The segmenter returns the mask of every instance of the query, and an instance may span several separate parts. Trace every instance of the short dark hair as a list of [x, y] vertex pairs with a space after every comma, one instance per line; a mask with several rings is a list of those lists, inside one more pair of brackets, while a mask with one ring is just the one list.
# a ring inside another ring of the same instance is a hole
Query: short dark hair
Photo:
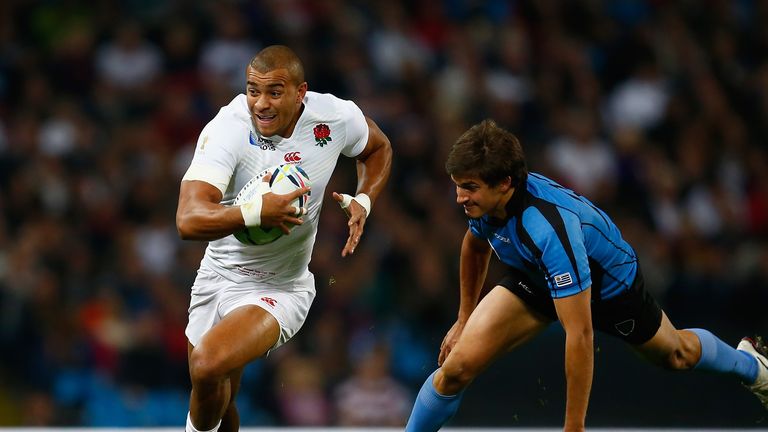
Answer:
[[288, 47], [283, 45], [272, 45], [265, 48], [255, 55], [249, 63], [249, 67], [261, 73], [266, 73], [278, 69], [287, 69], [297, 85], [302, 84], [305, 80], [303, 64], [295, 52]]
[[451, 148], [445, 165], [447, 173], [452, 176], [477, 176], [490, 186], [496, 186], [507, 177], [511, 177], [511, 185], [516, 188], [527, 180], [528, 171], [524, 153], [521, 144], [515, 135], [497, 126], [493, 120], [486, 119], [470, 128], [458, 138]]

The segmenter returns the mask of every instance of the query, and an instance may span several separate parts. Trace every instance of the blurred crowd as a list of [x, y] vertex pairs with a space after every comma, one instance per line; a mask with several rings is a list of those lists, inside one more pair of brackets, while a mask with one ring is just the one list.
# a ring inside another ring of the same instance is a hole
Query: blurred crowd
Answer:
[[[244, 66], [259, 49], [274, 42], [292, 47], [304, 61], [309, 89], [353, 100], [390, 136], [395, 157], [390, 185], [374, 206], [362, 245], [352, 257], [339, 256], [347, 235], [343, 214], [327, 196], [311, 268], [316, 275], [318, 295], [306, 325], [292, 341], [246, 369], [239, 401], [243, 425], [403, 425], [422, 380], [435, 368], [439, 344], [455, 317], [458, 300], [458, 251], [467, 224], [443, 165], [450, 145], [469, 125], [489, 117], [521, 138], [533, 170], [552, 177], [601, 206], [611, 215], [637, 250], [649, 287], [676, 324], [707, 327], [725, 336], [768, 331], [768, 69], [768, 2], [761, 0], [487, 0], [357, 0], [167, 1], [4, 0], [0, 6], [0, 425], [162, 426], [184, 424], [189, 389], [184, 331], [190, 287], [206, 244], [179, 240], [174, 226], [178, 189], [201, 127], [244, 88]], [[354, 192], [354, 163], [343, 159], [327, 191]], [[490, 281], [502, 270], [491, 267]]]

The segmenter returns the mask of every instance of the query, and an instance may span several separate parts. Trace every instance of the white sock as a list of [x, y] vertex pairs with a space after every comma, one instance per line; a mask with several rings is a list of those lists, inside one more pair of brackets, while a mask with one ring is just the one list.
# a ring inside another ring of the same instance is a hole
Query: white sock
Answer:
[[214, 428], [207, 431], [203, 431], [196, 429], [192, 423], [190, 413], [188, 412], [186, 424], [186, 432], [217, 432], [221, 424], [221, 419]]

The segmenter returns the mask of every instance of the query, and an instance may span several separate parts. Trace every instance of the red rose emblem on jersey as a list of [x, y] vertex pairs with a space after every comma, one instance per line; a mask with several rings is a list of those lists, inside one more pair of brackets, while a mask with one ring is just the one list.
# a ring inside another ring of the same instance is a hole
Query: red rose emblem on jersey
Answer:
[[322, 147], [328, 143], [328, 141], [333, 141], [330, 135], [331, 133], [329, 126], [325, 124], [319, 124], [314, 127], [314, 131], [313, 129], [316, 144]]

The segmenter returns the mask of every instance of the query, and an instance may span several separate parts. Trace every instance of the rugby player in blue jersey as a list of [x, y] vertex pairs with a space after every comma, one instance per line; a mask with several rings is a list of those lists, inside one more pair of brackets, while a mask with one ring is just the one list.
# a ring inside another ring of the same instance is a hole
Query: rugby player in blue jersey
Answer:
[[[735, 350], [707, 330], [695, 328], [677, 330], [645, 288], [636, 254], [609, 217], [587, 199], [543, 176], [528, 171], [523, 151], [516, 137], [487, 119], [471, 128], [458, 139], [449, 153], [446, 168], [456, 186], [457, 200], [469, 218], [469, 226], [462, 243], [460, 259], [460, 304], [457, 321], [444, 338], [438, 358], [439, 368], [427, 378], [417, 397], [405, 431], [436, 431], [457, 412], [464, 389], [500, 355], [521, 345], [539, 333], [555, 320], [559, 320], [565, 331], [565, 371], [567, 388], [564, 431], [583, 431], [593, 375], [594, 354], [593, 328], [612, 335], [625, 341], [652, 363], [673, 370], [706, 370], [730, 374], [740, 379], [768, 409], [768, 361], [763, 346], [745, 337]], [[483, 299], [479, 299], [492, 253], [507, 266], [507, 273]]]

